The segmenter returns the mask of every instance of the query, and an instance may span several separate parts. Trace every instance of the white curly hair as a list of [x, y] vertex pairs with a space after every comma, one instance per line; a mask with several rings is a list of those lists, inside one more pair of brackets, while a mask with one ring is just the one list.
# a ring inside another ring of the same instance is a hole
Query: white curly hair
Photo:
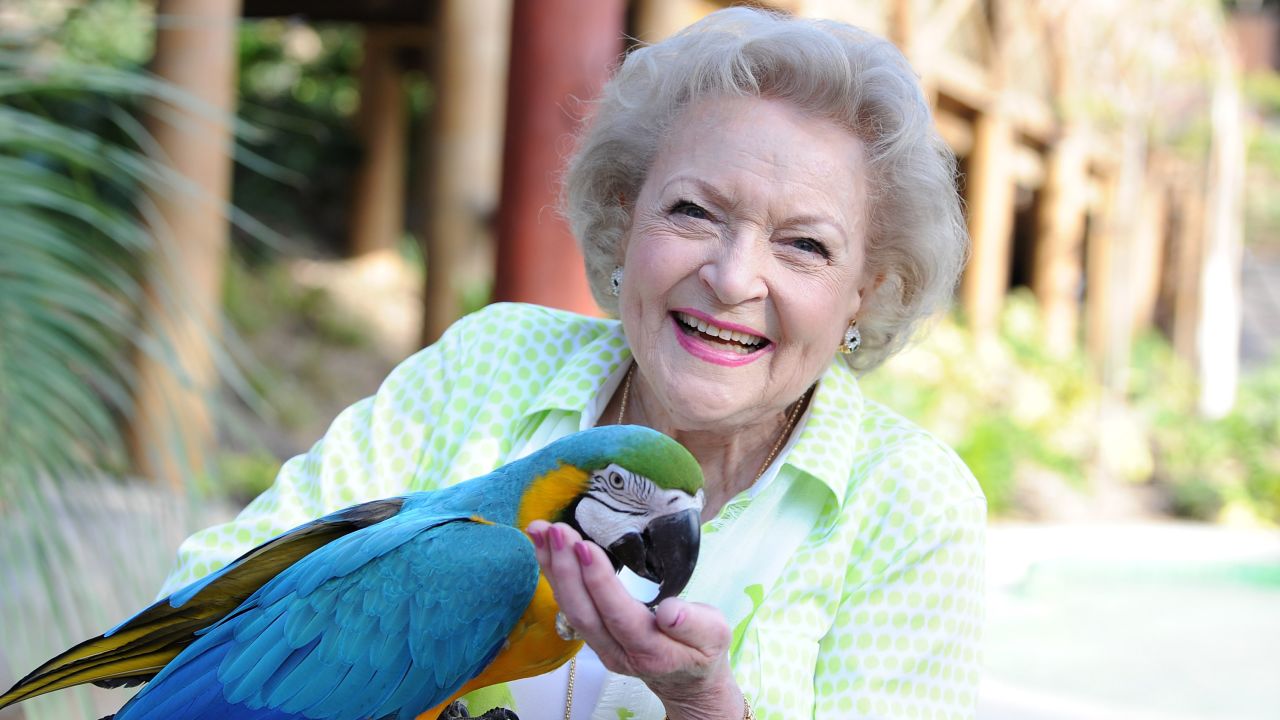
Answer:
[[606, 312], [617, 315], [617, 299], [610, 294], [610, 272], [620, 261], [620, 242], [631, 224], [631, 207], [674, 118], [695, 99], [718, 96], [759, 96], [790, 102], [804, 110], [847, 127], [865, 144], [869, 182], [865, 276], [879, 283], [858, 312], [863, 345], [844, 359], [858, 373], [868, 372], [904, 346], [921, 320], [949, 304], [967, 255], [968, 241], [955, 182], [955, 158], [936, 131], [913, 69], [889, 41], [841, 22], [797, 18], [738, 6], [715, 12], [665, 41], [630, 52], [595, 103], [563, 180], [562, 209], [584, 253], [587, 276], [595, 299]]

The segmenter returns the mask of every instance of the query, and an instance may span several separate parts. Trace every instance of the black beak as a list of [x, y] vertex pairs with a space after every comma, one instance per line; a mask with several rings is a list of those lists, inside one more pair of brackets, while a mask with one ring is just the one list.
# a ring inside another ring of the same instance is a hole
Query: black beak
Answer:
[[629, 533], [616, 541], [608, 548], [608, 552], [621, 563], [643, 578], [659, 584], [658, 595], [647, 604], [652, 609], [664, 598], [676, 596], [684, 589], [691, 577], [698, 557], [700, 538], [700, 512], [693, 508], [655, 519], [642, 533]]

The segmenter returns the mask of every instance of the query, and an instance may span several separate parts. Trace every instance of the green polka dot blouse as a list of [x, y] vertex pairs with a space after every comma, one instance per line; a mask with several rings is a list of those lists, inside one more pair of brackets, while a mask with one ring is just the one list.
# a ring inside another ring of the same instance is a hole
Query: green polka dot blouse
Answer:
[[[980, 668], [979, 643], [983, 614], [984, 498], [975, 480], [955, 454], [923, 430], [861, 396], [854, 375], [835, 360], [823, 378], [776, 477], [759, 492], [739, 494], [705, 527], [699, 566], [683, 596], [720, 607], [733, 627], [731, 658], [735, 676], [761, 720], [876, 718], [973, 718]], [[229, 523], [201, 531], [184, 542], [163, 595], [221, 567], [251, 547], [308, 520], [358, 502], [449, 485], [488, 472], [533, 442], [552, 440], [549, 426], [572, 432], [575, 423], [629, 356], [619, 323], [534, 306], [497, 303], [459, 321], [435, 344], [398, 365], [375, 395], [342, 411], [320, 443], [284, 464], [274, 485]], [[593, 719], [661, 720], [662, 706], [633, 679], [609, 676]]]

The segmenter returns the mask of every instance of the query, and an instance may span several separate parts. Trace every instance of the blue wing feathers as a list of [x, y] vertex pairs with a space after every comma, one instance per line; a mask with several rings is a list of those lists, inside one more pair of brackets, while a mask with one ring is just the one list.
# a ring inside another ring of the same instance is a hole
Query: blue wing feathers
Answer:
[[295, 601], [290, 607], [290, 611], [286, 616], [285, 623], [285, 633], [290, 642], [298, 646], [304, 645], [316, 639], [328, 620], [325, 614], [316, 605], [313, 599]]
[[305, 556], [257, 590], [242, 606], [200, 637], [117, 714], [117, 720], [158, 720], [172, 718], [247, 720], [324, 720], [353, 717], [412, 719], [417, 713], [443, 701], [493, 660], [533, 596], [538, 570], [531, 544], [521, 531], [509, 526], [475, 523], [464, 517], [435, 515], [407, 505], [399, 515], [336, 539]]
[[[289, 679], [297, 678], [296, 692], [290, 700], [279, 706], [282, 710], [293, 713], [306, 713], [314, 718], [314, 709], [318, 707], [331, 696], [336, 685], [342, 681], [350, 671], [350, 667], [326, 663], [313, 654], [307, 661], [299, 665], [299, 670]], [[329, 682], [321, 683], [315, 681], [318, 676], [324, 676]]]
[[[259, 694], [266, 706], [279, 708], [296, 694], [299, 688], [298, 682], [294, 679], [295, 673], [300, 671], [301, 667], [319, 642], [318, 638], [300, 647], [292, 649], [289, 656], [281, 663], [277, 672], [263, 684]], [[297, 678], [306, 678], [304, 673]], [[290, 685], [291, 680], [295, 681]]]
[[[413, 669], [406, 652], [401, 656], [393, 656], [382, 666], [388, 669], [376, 673], [365, 685], [352, 695], [347, 705], [363, 712], [369, 712], [369, 708], [379, 708], [387, 699], [405, 680]], [[405, 668], [403, 672], [397, 673], [393, 670], [397, 667]]]
[[324, 707], [324, 717], [353, 717], [364, 708], [353, 707], [353, 701], [359, 700], [360, 693], [374, 678], [376, 670], [372, 664], [367, 662], [360, 662], [350, 664], [350, 670], [342, 682], [335, 686], [333, 694], [330, 700]]
[[231, 682], [225, 683], [225, 695], [228, 701], [234, 703], [244, 702], [261, 690], [289, 656], [294, 649], [285, 641], [283, 611], [275, 612], [274, 621], [259, 634], [251, 638], [247, 644], [241, 644], [240, 634], [236, 633], [237, 646], [230, 652], [219, 666], [218, 673], [219, 678], [236, 678]]
[[[208, 705], [210, 701], [221, 698], [221, 688], [216, 679], [216, 669], [227, 651], [226, 644], [218, 644], [205, 653], [179, 666], [172, 663], [115, 715], [117, 719], [132, 719], [159, 720], [163, 718], [197, 718], [201, 716], [198, 708]], [[153, 690], [162, 686], [166, 688], [164, 692]]]
[[[285, 613], [287, 606], [279, 603], [265, 606], [250, 600], [246, 605], [243, 619], [239, 622], [225, 622], [237, 643], [250, 644], [267, 632], [268, 628], [277, 622]], [[247, 612], [256, 608], [258, 612]]]
[[402, 637], [407, 637], [410, 621], [410, 603], [390, 603], [387, 610], [380, 615], [380, 631], [384, 633], [400, 633]]

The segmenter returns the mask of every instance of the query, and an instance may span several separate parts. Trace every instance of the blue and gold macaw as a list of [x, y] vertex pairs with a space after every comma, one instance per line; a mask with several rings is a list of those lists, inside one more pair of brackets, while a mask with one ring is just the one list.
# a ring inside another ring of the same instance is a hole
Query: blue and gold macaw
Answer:
[[410, 720], [421, 714], [432, 719], [454, 699], [474, 689], [550, 671], [576, 653], [582, 641], [563, 641], [555, 631], [556, 604], [523, 528], [536, 519], [567, 523], [606, 550], [617, 569], [623, 565], [660, 585], [656, 601], [679, 593], [692, 575], [699, 543], [702, 476], [689, 451], [659, 432], [636, 426], [608, 426], [573, 434], [493, 472], [449, 488], [355, 505], [301, 526], [251, 550], [221, 570], [161, 600], [106, 633], [74, 647], [33, 671], [0, 698], [0, 708], [47, 692], [87, 682], [108, 686], [149, 683], [114, 716], [116, 720]]

